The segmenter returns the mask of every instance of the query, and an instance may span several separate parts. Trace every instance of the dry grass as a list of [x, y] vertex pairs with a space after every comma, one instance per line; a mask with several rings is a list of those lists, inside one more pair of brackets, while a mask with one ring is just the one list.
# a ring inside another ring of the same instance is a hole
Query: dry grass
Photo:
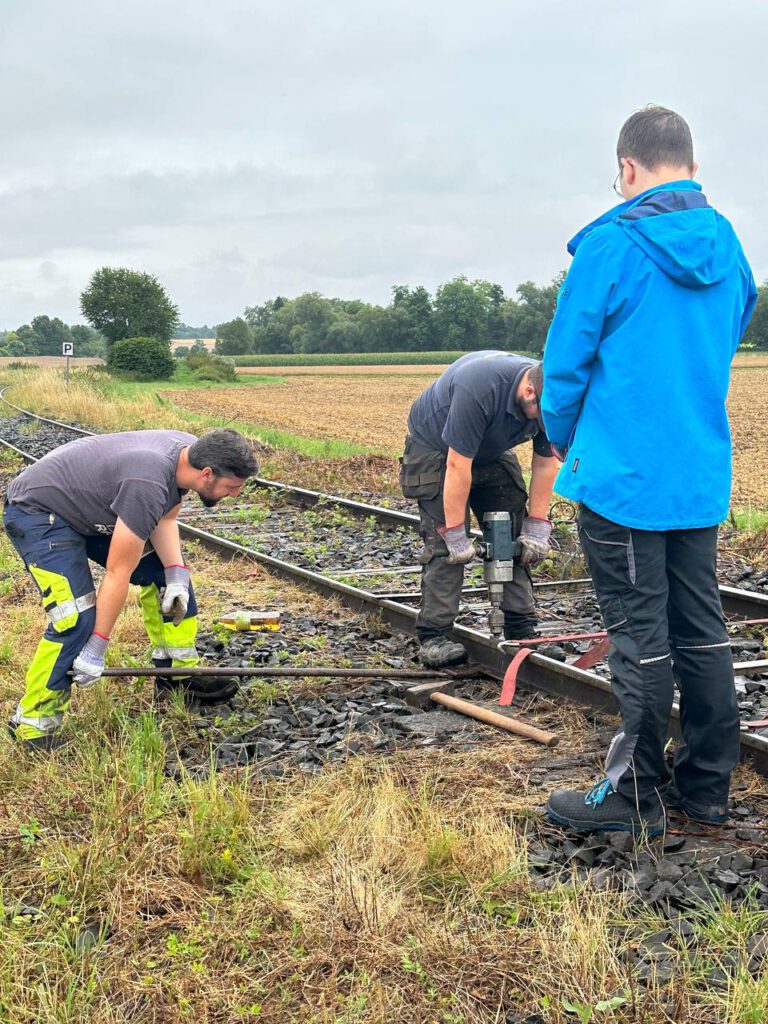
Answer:
[[[64, 356], [33, 356], [11, 357], [2, 356], [0, 360], [0, 369], [9, 365], [22, 363], [30, 366], [54, 368], [62, 368], [66, 366], [67, 360]], [[72, 369], [79, 367], [91, 366], [104, 364], [104, 360], [97, 357], [81, 357], [79, 358], [70, 358], [70, 365]]]
[[92, 429], [103, 431], [127, 429], [128, 423], [139, 429], [152, 427], [172, 429], [180, 429], [178, 413], [158, 399], [156, 394], [147, 392], [115, 402], [108, 377], [94, 373], [81, 373], [73, 379], [69, 387], [64, 387], [60, 371], [53, 367], [40, 370], [21, 371], [6, 375], [4, 381], [14, 384], [7, 395], [8, 400], [16, 405], [65, 422], [82, 424]]

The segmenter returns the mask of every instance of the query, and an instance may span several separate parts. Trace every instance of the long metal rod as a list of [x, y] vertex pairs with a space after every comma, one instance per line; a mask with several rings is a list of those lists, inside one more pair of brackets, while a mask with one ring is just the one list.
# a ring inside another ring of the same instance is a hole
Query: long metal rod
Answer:
[[105, 669], [101, 675], [112, 677], [163, 677], [234, 676], [272, 678], [295, 677], [336, 677], [343, 678], [444, 680], [447, 674], [424, 670], [412, 670], [380, 668], [298, 667], [242, 666], [220, 666], [214, 667], [195, 666], [191, 667], [118, 667]]

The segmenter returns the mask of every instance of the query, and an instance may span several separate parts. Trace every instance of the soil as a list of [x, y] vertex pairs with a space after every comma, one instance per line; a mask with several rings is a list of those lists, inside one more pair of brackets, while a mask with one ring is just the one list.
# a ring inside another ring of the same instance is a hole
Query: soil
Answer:
[[331, 375], [368, 376], [372, 375], [381, 376], [394, 375], [434, 377], [443, 372], [450, 364], [401, 364], [355, 365], [274, 366], [238, 367], [236, 372], [241, 375], [278, 376], [316, 376]]

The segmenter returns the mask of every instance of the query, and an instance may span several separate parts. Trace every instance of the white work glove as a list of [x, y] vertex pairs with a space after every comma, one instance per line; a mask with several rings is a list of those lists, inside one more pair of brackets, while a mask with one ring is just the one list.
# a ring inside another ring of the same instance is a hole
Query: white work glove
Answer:
[[473, 543], [467, 535], [464, 524], [453, 527], [442, 526], [437, 528], [437, 532], [442, 536], [448, 549], [449, 554], [446, 560], [447, 564], [465, 564], [476, 557], [476, 551]]
[[521, 546], [520, 564], [525, 567], [533, 568], [545, 559], [549, 553], [550, 547], [550, 538], [552, 530], [552, 523], [547, 519], [530, 516], [524, 519], [519, 538]]
[[73, 676], [73, 682], [80, 687], [88, 687], [96, 683], [103, 673], [105, 653], [110, 639], [94, 632], [90, 637], [76, 658], [72, 666]]
[[172, 616], [172, 623], [177, 626], [185, 618], [189, 602], [190, 572], [185, 566], [174, 565], [165, 568], [164, 572], [166, 585], [164, 589], [161, 604], [161, 610], [163, 614]]

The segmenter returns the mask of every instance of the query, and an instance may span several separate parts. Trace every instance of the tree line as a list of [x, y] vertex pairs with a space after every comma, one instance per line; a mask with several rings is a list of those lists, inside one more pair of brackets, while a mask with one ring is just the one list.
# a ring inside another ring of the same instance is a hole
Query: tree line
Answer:
[[[388, 306], [327, 297], [312, 291], [291, 299], [279, 296], [260, 305], [247, 306], [242, 316], [216, 326], [216, 351], [219, 355], [381, 352], [471, 351], [486, 348], [499, 348], [541, 355], [556, 305], [558, 291], [565, 275], [565, 270], [544, 286], [528, 281], [518, 286], [514, 297], [506, 296], [500, 284], [458, 276], [438, 287], [434, 296], [423, 286], [395, 285]], [[115, 343], [133, 339], [152, 339], [165, 350], [173, 336], [210, 337], [210, 327], [194, 328], [179, 324], [178, 310], [159, 281], [151, 275], [124, 268], [103, 267], [95, 272], [81, 295], [81, 312], [90, 325], [67, 325], [60, 319], [41, 315], [14, 330], [0, 333], [0, 356], [61, 355], [63, 342], [74, 342], [76, 355], [110, 356]], [[759, 288], [758, 304], [744, 338], [743, 348], [768, 350], [768, 281]]]
[[46, 315], [38, 315], [28, 324], [24, 324], [13, 330], [0, 332], [0, 356], [23, 357], [21, 356], [61, 355], [63, 342], [74, 343], [77, 356], [103, 357], [107, 354], [105, 338], [97, 331], [83, 324], [68, 325], [58, 318], [51, 318]]
[[471, 281], [460, 275], [441, 285], [432, 296], [424, 286], [394, 285], [390, 303], [384, 306], [353, 300], [324, 297], [315, 291], [291, 299], [280, 297], [246, 308], [242, 316], [216, 326], [216, 352], [223, 355], [306, 353], [465, 351], [492, 348], [514, 349], [540, 354], [556, 304], [558, 289], [564, 277], [564, 271], [543, 287], [528, 281], [518, 286], [515, 298], [506, 296], [501, 285], [483, 280]]

